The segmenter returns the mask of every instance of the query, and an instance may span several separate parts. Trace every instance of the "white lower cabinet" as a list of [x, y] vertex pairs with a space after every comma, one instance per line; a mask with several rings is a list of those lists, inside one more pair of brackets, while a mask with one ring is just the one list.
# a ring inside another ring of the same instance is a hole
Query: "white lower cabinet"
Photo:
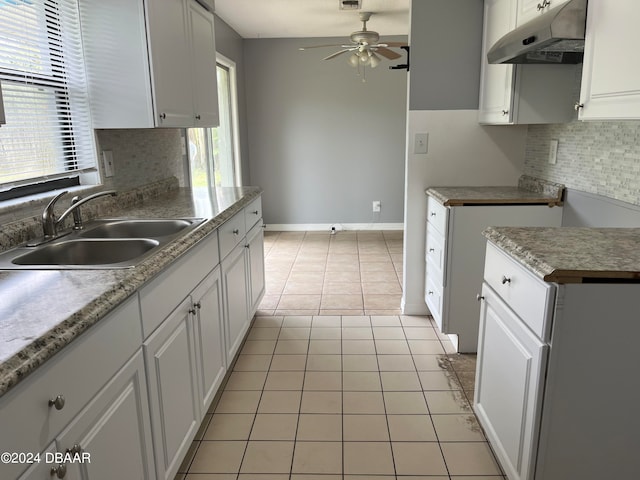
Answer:
[[541, 388], [545, 372], [548, 347], [530, 331], [486, 283], [482, 289], [483, 303], [480, 319], [479, 363], [475, 396], [475, 410], [489, 437], [505, 471], [511, 479], [529, 479], [534, 463], [533, 449], [537, 440]]
[[474, 409], [500, 464], [509, 480], [588, 480], [640, 478], [640, 460], [636, 447], [639, 441], [640, 421], [635, 413], [640, 402], [640, 384], [637, 380], [637, 339], [640, 335], [638, 316], [639, 283], [611, 283], [596, 277], [585, 283], [556, 284], [543, 281], [499, 248], [488, 243], [484, 283], [481, 295], [480, 333], [475, 390]]
[[196, 312], [194, 323], [196, 363], [200, 405], [202, 416], [207, 411], [226, 373], [226, 359], [223, 326], [222, 288], [220, 268], [216, 267], [192, 293], [193, 304]]
[[156, 479], [153, 462], [152, 445], [143, 357], [140, 350], [116, 375], [60, 436], [58, 442], [58, 451], [72, 454], [75, 459], [67, 464], [66, 479], [109, 480], [116, 478], [149, 479]]
[[200, 405], [196, 375], [196, 360], [191, 297], [182, 302], [178, 307], [143, 344], [147, 371], [153, 435], [156, 458], [156, 470], [158, 479], [173, 479], [183, 458], [187, 451], [200, 423]]
[[482, 286], [486, 241], [481, 232], [488, 226], [560, 226], [562, 218], [562, 207], [551, 208], [547, 205], [489, 205], [445, 206], [429, 195], [427, 199], [428, 206], [426, 236], [426, 252], [425, 301], [438, 327], [443, 333], [448, 334], [459, 352], [469, 353], [477, 351], [478, 341], [478, 322], [480, 307], [476, 297]]
[[261, 223], [259, 223], [248, 232], [246, 240], [248, 260], [249, 279], [249, 285], [250, 289], [249, 296], [249, 315], [251, 319], [254, 316], [265, 291], [265, 274], [264, 251], [264, 235]]
[[232, 361], [240, 346], [250, 323], [247, 289], [247, 259], [245, 243], [239, 243], [221, 263], [221, 271], [222, 275], [226, 325], [226, 354], [228, 363]]

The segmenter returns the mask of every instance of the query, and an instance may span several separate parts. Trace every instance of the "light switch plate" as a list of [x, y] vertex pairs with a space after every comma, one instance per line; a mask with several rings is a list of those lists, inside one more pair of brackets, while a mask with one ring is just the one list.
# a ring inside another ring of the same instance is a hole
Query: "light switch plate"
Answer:
[[428, 153], [428, 133], [416, 133], [414, 139], [414, 154], [424, 154]]
[[557, 153], [558, 145], [559, 141], [557, 139], [553, 139], [550, 141], [549, 152], [548, 163], [550, 164], [554, 164], [554, 166], [557, 162]]

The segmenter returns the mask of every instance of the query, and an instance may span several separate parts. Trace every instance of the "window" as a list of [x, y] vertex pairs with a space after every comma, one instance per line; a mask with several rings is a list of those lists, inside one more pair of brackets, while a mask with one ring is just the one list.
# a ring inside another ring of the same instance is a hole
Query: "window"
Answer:
[[95, 169], [95, 154], [90, 119], [77, 5], [77, 0], [0, 0], [0, 79], [7, 125], [0, 126], [0, 191], [6, 191], [16, 187], [72, 176]]
[[191, 181], [193, 189], [207, 189], [211, 186], [220, 187], [237, 186], [241, 184], [237, 127], [237, 102], [235, 72], [235, 63], [223, 57], [218, 54], [217, 73], [218, 99], [220, 124], [217, 128], [188, 129], [190, 168], [191, 166]]

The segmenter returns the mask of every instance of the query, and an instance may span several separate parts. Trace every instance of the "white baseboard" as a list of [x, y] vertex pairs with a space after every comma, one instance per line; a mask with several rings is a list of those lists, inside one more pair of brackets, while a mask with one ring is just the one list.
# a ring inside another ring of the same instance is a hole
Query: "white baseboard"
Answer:
[[401, 302], [401, 310], [404, 315], [429, 315], [430, 313], [425, 303], [419, 304], [409, 304], [405, 303], [403, 298]]
[[404, 223], [351, 223], [341, 224], [335, 223], [337, 224], [265, 224], [265, 231], [323, 231], [330, 232], [333, 226], [335, 227], [335, 231], [353, 231], [358, 230], [381, 231], [404, 230]]

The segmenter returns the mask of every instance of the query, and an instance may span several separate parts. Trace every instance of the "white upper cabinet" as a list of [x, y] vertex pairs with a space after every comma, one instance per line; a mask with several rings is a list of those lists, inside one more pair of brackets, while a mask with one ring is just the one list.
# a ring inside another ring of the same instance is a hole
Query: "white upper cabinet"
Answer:
[[513, 88], [515, 81], [515, 65], [490, 65], [487, 61], [487, 52], [494, 43], [516, 26], [516, 3], [511, 0], [485, 0], [484, 7], [484, 20], [482, 54], [479, 117], [480, 123], [499, 124], [507, 124], [512, 123], [512, 108]]
[[518, 0], [517, 27], [548, 11], [551, 9], [567, 2], [569, 0]]
[[640, 18], [640, 3], [635, 0], [619, 0], [615, 2], [606, 2], [602, 0], [589, 0], [588, 7], [584, 59], [580, 99], [579, 120], [620, 120], [640, 118], [640, 57], [636, 52], [638, 18]]
[[98, 0], [82, 0], [80, 10], [94, 128], [206, 127], [218, 125], [217, 85], [215, 69], [214, 15], [193, 0], [112, 0], [105, 2]]
[[529, 64], [523, 65], [501, 64], [487, 64], [487, 52], [501, 37], [515, 28], [519, 4], [511, 0], [484, 0], [484, 22], [481, 67], [481, 79], [479, 105], [479, 124], [536, 124], [569, 122], [575, 118], [572, 93], [575, 89], [577, 67], [573, 65], [545, 65]]

